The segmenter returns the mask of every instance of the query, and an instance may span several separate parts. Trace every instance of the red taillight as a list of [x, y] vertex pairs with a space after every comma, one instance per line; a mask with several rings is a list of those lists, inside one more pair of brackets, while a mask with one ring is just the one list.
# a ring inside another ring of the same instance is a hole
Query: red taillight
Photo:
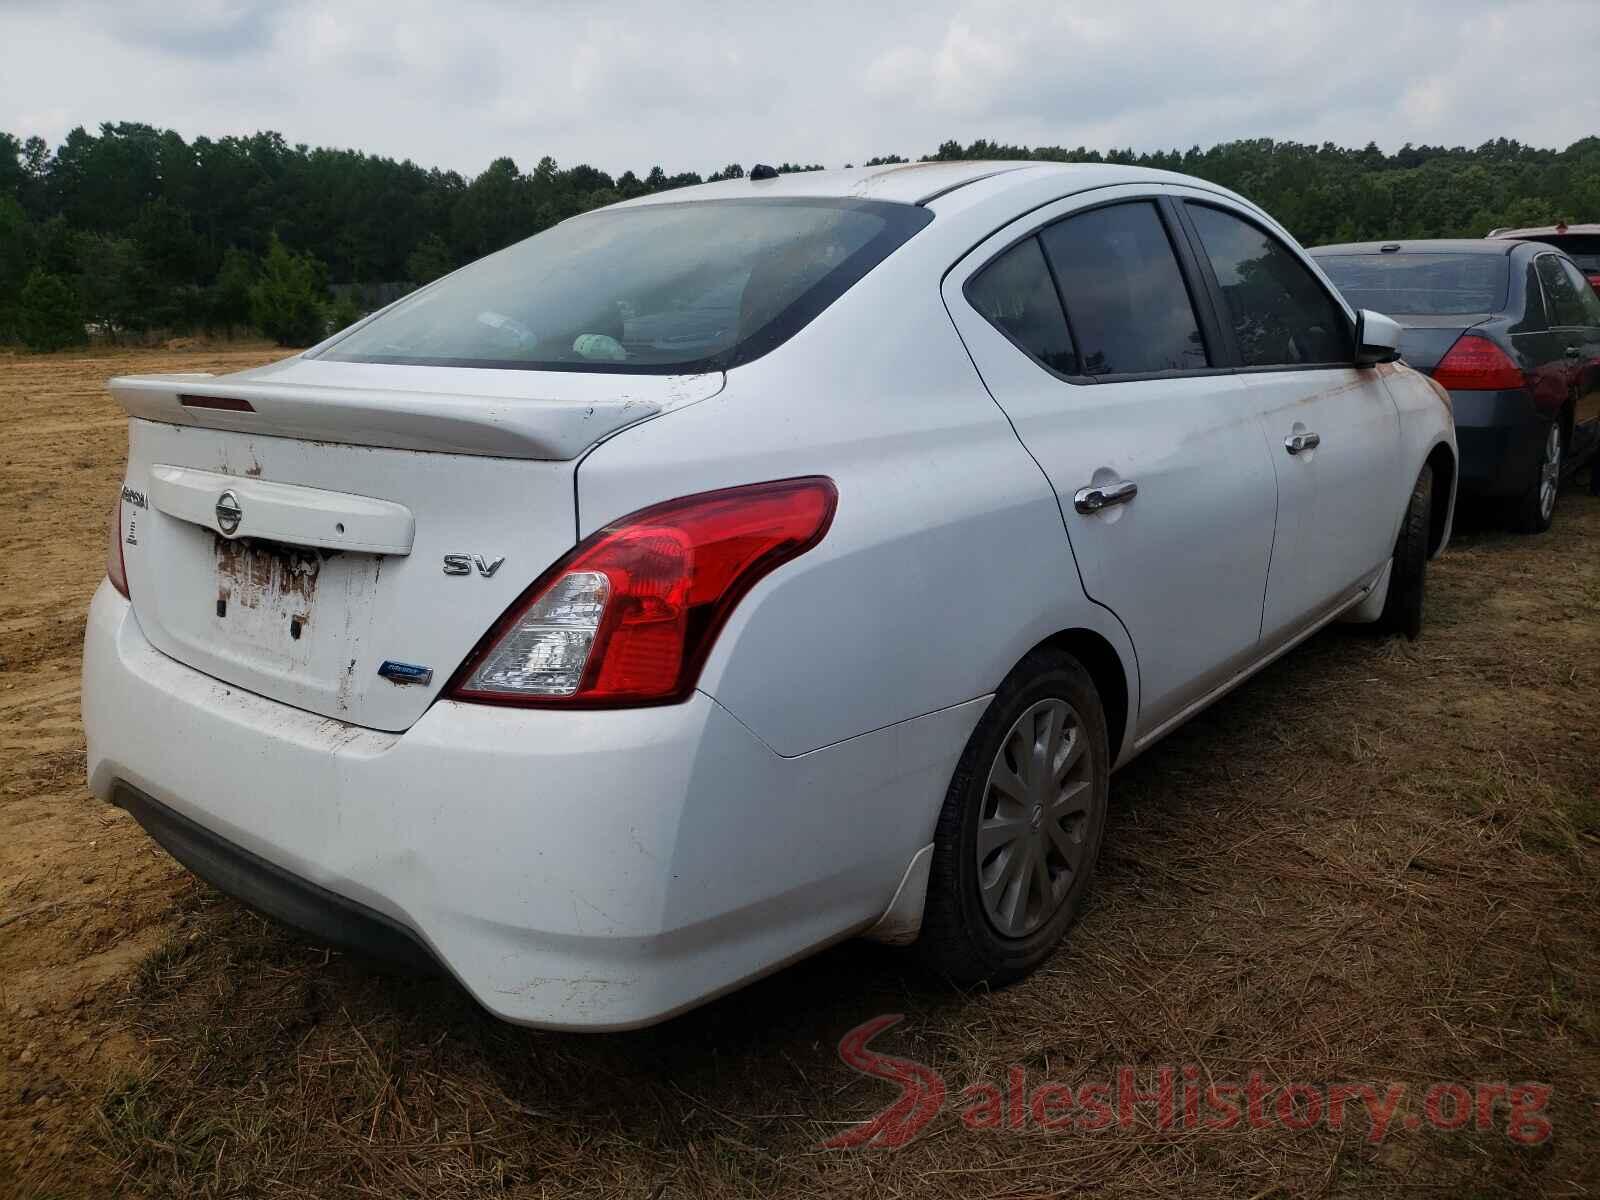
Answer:
[[1527, 379], [1515, 363], [1498, 345], [1483, 336], [1467, 333], [1458, 339], [1434, 369], [1433, 378], [1448, 390], [1498, 390], [1519, 389], [1528, 386]]
[[1589, 274], [1587, 278], [1590, 285], [1597, 293], [1600, 293], [1600, 274]]
[[108, 518], [108, 535], [106, 568], [107, 576], [113, 587], [126, 598], [131, 598], [127, 581], [123, 545], [123, 538], [120, 517], [123, 503], [120, 486], [112, 505]]
[[458, 670], [448, 693], [458, 699], [506, 704], [581, 707], [674, 703], [689, 696], [712, 644], [735, 606], [760, 578], [815, 546], [826, 535], [838, 497], [830, 479], [807, 477], [704, 493], [648, 508], [601, 529], [578, 546], [534, 584], [500, 620]]

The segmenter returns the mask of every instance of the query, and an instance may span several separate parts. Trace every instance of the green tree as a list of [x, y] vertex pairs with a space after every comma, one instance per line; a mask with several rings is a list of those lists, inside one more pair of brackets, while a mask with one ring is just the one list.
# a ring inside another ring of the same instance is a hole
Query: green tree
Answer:
[[20, 204], [10, 196], [0, 195], [0, 342], [20, 339], [20, 298], [23, 286], [34, 267], [37, 251], [35, 232]]
[[36, 270], [29, 275], [22, 290], [19, 303], [21, 331], [24, 342], [33, 350], [51, 351], [85, 343], [87, 339], [81, 307], [71, 286], [59, 276]]
[[454, 270], [454, 264], [448, 248], [442, 239], [435, 234], [428, 234], [406, 258], [407, 279], [421, 286]]
[[222, 330], [231, 335], [237, 330], [250, 324], [252, 320], [252, 289], [256, 280], [256, 265], [253, 256], [238, 247], [230, 247], [225, 253], [215, 282], [210, 289], [208, 312], [208, 322], [211, 328]]
[[274, 235], [270, 241], [259, 279], [250, 290], [252, 320], [261, 331], [282, 346], [306, 346], [321, 340], [327, 327], [322, 288], [319, 283], [320, 265], [311, 256], [292, 252]]
[[348, 292], [336, 298], [328, 310], [328, 322], [332, 330], [336, 331], [345, 329], [354, 324], [365, 315], [353, 296]]
[[459, 261], [469, 261], [502, 248], [537, 231], [532, 202], [533, 180], [522, 175], [512, 159], [504, 157], [496, 160], [467, 187], [455, 204], [451, 216], [451, 247]]
[[152, 305], [157, 294], [152, 279], [135, 243], [130, 239], [100, 234], [79, 234], [73, 243], [78, 272], [78, 293], [82, 300], [86, 319], [99, 327], [115, 342], [123, 333], [144, 331], [152, 327]]

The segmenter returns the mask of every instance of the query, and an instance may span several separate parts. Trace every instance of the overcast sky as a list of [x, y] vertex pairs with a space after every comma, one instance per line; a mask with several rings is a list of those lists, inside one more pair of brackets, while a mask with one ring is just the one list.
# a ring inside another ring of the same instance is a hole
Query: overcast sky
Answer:
[[710, 172], [731, 161], [853, 163], [875, 154], [924, 155], [946, 139], [1156, 149], [1256, 136], [1394, 148], [1405, 142], [1475, 145], [1497, 135], [1558, 148], [1600, 130], [1600, 0], [1386, 0], [1166, 3], [1155, 0], [817, 0], [648, 3], [637, 0], [416, 0], [0, 0], [0, 129], [58, 144], [71, 127], [125, 119], [212, 137], [273, 128], [292, 142], [349, 147], [476, 174], [495, 156], [510, 155], [526, 170], [548, 153], [563, 165]]

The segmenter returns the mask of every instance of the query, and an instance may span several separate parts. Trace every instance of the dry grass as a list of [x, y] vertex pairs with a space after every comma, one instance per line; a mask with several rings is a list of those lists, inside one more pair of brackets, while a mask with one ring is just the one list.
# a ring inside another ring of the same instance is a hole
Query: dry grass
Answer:
[[[1000, 994], [954, 994], [904, 956], [848, 944], [659, 1029], [585, 1038], [520, 1030], [493, 1022], [448, 983], [391, 976], [305, 945], [176, 871], [139, 881], [138, 903], [153, 906], [161, 936], [90, 1002], [104, 1029], [136, 1039], [109, 1079], [79, 1071], [58, 1119], [15, 1178], [38, 1197], [110, 1188], [145, 1196], [357, 1196], [842, 1194], [1013, 1198], [1084, 1191], [1123, 1196], [1593, 1195], [1600, 1182], [1600, 759], [1594, 727], [1600, 676], [1600, 502], [1569, 488], [1552, 534], [1533, 539], [1469, 530], [1432, 570], [1427, 631], [1415, 646], [1337, 628], [1316, 638], [1117, 776], [1100, 886], [1069, 944], [1035, 977]], [[1031, 1083], [1107, 1078], [1121, 1065], [1195, 1064], [1217, 1079], [1402, 1081], [1419, 1091], [1435, 1080], [1533, 1080], [1553, 1084], [1551, 1143], [1523, 1148], [1499, 1132], [1392, 1131], [1373, 1146], [1360, 1122], [1345, 1130], [973, 1132], [961, 1125], [959, 1089], [1022, 1064]], [[918, 1139], [900, 1151], [818, 1151], [817, 1143], [887, 1104], [894, 1089], [845, 1068], [834, 1049], [845, 1030], [884, 1011], [908, 1014], [876, 1047], [939, 1068], [953, 1099]], [[11, 1058], [17, 1040], [0, 1027], [0, 1057]], [[7, 961], [30, 943], [0, 940]]]

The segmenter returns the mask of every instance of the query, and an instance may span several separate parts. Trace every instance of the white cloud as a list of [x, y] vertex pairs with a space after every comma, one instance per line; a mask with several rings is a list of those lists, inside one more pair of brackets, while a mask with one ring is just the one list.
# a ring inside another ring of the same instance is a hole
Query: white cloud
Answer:
[[291, 141], [351, 147], [475, 173], [501, 154], [528, 168], [543, 155], [610, 169], [713, 170], [730, 161], [859, 161], [875, 153], [926, 154], [946, 139], [1153, 149], [1260, 136], [1394, 147], [1408, 141], [1474, 144], [1499, 135], [1556, 147], [1600, 130], [1600, 91], [1591, 84], [1600, 41], [1592, 0], [1424, 0], [1420, 3], [1163, 3], [1156, 0], [824, 0], [785, 6], [694, 0], [668, 6], [620, 0], [601, 6], [567, 0], [535, 7], [511, 0], [344, 0], [206, 0], [185, 5], [166, 0], [13, 0], [0, 10], [0, 129], [59, 142], [72, 125], [127, 119], [209, 136], [274, 128]]

